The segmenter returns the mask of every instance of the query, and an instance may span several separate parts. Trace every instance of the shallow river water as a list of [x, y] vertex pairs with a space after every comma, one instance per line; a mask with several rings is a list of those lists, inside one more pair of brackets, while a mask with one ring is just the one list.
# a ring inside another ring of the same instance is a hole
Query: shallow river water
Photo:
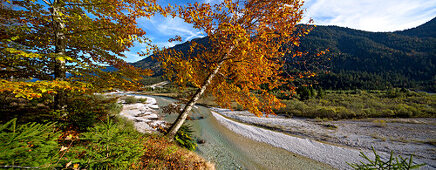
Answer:
[[[195, 120], [186, 120], [193, 128], [195, 138], [205, 140], [205, 144], [199, 144], [195, 152], [202, 156], [206, 159], [214, 163], [217, 169], [332, 169], [330, 166], [295, 154], [280, 148], [277, 148], [265, 143], [257, 142], [239, 135], [231, 131], [219, 123], [211, 113], [208, 108], [201, 106], [195, 106], [190, 116]], [[156, 99], [159, 107], [165, 106], [176, 101], [176, 100], [170, 98], [154, 96], [149, 96]], [[177, 115], [165, 115], [160, 113], [166, 121], [171, 122], [175, 120]]]

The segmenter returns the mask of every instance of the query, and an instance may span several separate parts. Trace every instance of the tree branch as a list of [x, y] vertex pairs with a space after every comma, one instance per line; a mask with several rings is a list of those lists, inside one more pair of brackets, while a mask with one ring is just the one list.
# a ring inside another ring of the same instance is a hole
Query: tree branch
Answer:
[[71, 35], [78, 34], [91, 31], [96, 31], [105, 30], [116, 29], [121, 28], [121, 26], [119, 27], [105, 28], [100, 28], [94, 29], [84, 30], [71, 33], [67, 33], [64, 35], [68, 35], [66, 36]]
[[45, 3], [51, 7], [52, 5], [53, 4], [47, 1], [48, 0], [43, 0]]
[[87, 6], [102, 5], [109, 5], [109, 3], [94, 3], [96, 4], [90, 3], [85, 3], [81, 4], [77, 3], [70, 3], [65, 5], [72, 5], [83, 6]]

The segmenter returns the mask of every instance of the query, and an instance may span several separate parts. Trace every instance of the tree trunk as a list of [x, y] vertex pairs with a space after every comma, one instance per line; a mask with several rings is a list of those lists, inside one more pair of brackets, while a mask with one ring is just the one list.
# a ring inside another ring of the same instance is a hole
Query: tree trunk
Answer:
[[211, 82], [213, 78], [218, 72], [224, 62], [224, 60], [222, 61], [220, 61], [217, 66], [213, 71], [213, 72], [209, 74], [203, 85], [196, 92], [193, 96], [185, 106], [181, 113], [179, 115], [176, 121], [172, 125], [168, 132], [167, 132], [166, 136], [172, 141], [174, 137], [179, 129], [183, 124], [192, 108], [198, 100], [202, 95], [207, 88], [207, 87]]
[[[52, 7], [52, 12], [55, 41], [55, 49], [56, 57], [54, 60], [54, 65], [55, 65], [54, 69], [55, 79], [60, 81], [64, 81], [66, 78], [65, 60], [63, 59], [57, 58], [60, 57], [65, 56], [66, 48], [66, 41], [64, 33], [65, 25], [61, 16], [61, 7], [59, 4], [59, 0], [54, 0]], [[59, 90], [56, 95], [55, 98], [55, 109], [58, 110], [63, 110], [65, 107], [66, 98], [65, 94], [63, 90]]]

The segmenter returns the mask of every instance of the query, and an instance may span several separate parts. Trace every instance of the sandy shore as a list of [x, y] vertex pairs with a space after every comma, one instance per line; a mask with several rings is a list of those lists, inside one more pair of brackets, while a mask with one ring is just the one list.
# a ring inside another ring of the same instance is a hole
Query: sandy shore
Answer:
[[[213, 115], [224, 125], [233, 131], [248, 138], [258, 141], [267, 143], [277, 147], [282, 148], [294, 153], [328, 164], [339, 169], [348, 169], [351, 167], [345, 162], [356, 163], [354, 162], [364, 161], [359, 155], [362, 150], [367, 156], [373, 156], [372, 151], [364, 147], [351, 147], [338, 144], [328, 144], [324, 142], [319, 142], [313, 139], [301, 137], [311, 135], [300, 132], [295, 135], [283, 131], [279, 132], [270, 130], [263, 128], [253, 126], [251, 124], [260, 125], [264, 125], [279, 124], [283, 127], [288, 126], [292, 129], [300, 129], [303, 127], [313, 128], [314, 131], [322, 131], [318, 128], [323, 128], [323, 126], [314, 126], [313, 122], [287, 118], [278, 116], [268, 118], [262, 117], [256, 117], [247, 112], [233, 111], [226, 109], [212, 108], [215, 112]], [[423, 168], [424, 169], [434, 169], [433, 164], [435, 162], [430, 159], [414, 159], [416, 163], [420, 163], [424, 162], [430, 165]], [[387, 153], [382, 151], [377, 152], [384, 157], [388, 157]], [[245, 123], [236, 122], [225, 117], [228, 117]], [[332, 131], [332, 129], [328, 129], [328, 131]]]

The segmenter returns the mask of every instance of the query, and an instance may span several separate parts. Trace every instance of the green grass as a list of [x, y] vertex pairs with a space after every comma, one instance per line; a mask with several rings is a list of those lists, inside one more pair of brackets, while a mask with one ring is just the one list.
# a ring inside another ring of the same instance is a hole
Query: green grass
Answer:
[[395, 117], [411, 118], [412, 117], [436, 117], [436, 95], [428, 95], [424, 93], [409, 92], [405, 93], [399, 93], [394, 94], [389, 91], [360, 91], [356, 93], [352, 91], [328, 91], [322, 99], [314, 98], [301, 101], [297, 99], [282, 100], [286, 105], [286, 107], [276, 111], [276, 113], [291, 116], [314, 118], [340, 119], [361, 118]]
[[[301, 117], [314, 118], [321, 120], [333, 120], [359, 118], [375, 118], [388, 117], [393, 118], [397, 117], [406, 118], [427, 117], [436, 118], [436, 95], [429, 95], [425, 93], [420, 93], [409, 91], [403, 91], [399, 89], [393, 89], [388, 91], [372, 90], [331, 90], [323, 91], [322, 98], [317, 95], [306, 100], [299, 100], [300, 96], [296, 95], [290, 99], [285, 93], [273, 92], [287, 106], [275, 111], [278, 114]], [[182, 100], [187, 100], [191, 94], [195, 91], [195, 88], [188, 88], [183, 90], [170, 83], [163, 88], [148, 92], [144, 92], [144, 94], [155, 95], [159, 95], [176, 98]], [[202, 105], [215, 107], [220, 106], [214, 102], [214, 97], [209, 95], [203, 95], [197, 103]], [[242, 110], [243, 108], [235, 103], [230, 106], [235, 110]]]

